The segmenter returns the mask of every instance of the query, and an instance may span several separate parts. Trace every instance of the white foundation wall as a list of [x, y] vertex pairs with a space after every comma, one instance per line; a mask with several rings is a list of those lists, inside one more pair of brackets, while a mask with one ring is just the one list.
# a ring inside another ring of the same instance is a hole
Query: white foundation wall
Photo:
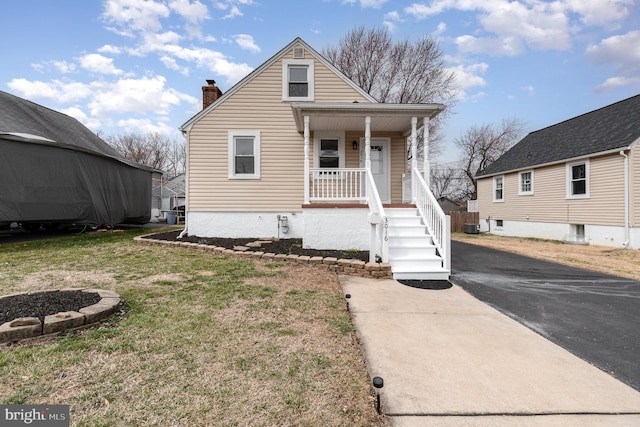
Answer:
[[[194, 235], [200, 237], [245, 238], [303, 238], [304, 222], [302, 213], [296, 212], [188, 212], [187, 219], [188, 235]], [[284, 232], [283, 228], [278, 229], [278, 215], [287, 217], [288, 227], [288, 232]]]
[[371, 226], [368, 222], [369, 208], [333, 209], [322, 209], [304, 208], [304, 223], [303, 244], [304, 248], [322, 249], [349, 250], [347, 249], [369, 250], [370, 244], [370, 234]]
[[[564, 241], [565, 236], [571, 234], [571, 228], [570, 224], [562, 223], [546, 223], [523, 221], [511, 221], [503, 220], [503, 227], [498, 227], [495, 220], [480, 219], [480, 231], [498, 235], [520, 237], [526, 237]], [[623, 227], [606, 226], [584, 224], [585, 234], [589, 239], [589, 243], [594, 245], [607, 246], [622, 248], [625, 241], [625, 233]], [[630, 229], [630, 236], [629, 249], [640, 249], [640, 229]]]

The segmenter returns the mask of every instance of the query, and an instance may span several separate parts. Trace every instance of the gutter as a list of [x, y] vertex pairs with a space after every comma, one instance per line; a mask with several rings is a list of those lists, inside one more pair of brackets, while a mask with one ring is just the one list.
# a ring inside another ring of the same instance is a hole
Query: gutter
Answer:
[[185, 149], [186, 162], [185, 163], [185, 182], [184, 186], [185, 192], [185, 205], [184, 230], [179, 234], [177, 238], [181, 239], [188, 234], [188, 227], [189, 217], [188, 213], [189, 199], [189, 190], [188, 192], [189, 184], [189, 136], [190, 138], [189, 131], [180, 127], [181, 131], [186, 140]]
[[622, 245], [626, 248], [628, 248], [630, 243], [629, 216], [629, 158], [627, 154], [622, 150], [618, 153], [624, 157], [624, 230], [625, 240]]

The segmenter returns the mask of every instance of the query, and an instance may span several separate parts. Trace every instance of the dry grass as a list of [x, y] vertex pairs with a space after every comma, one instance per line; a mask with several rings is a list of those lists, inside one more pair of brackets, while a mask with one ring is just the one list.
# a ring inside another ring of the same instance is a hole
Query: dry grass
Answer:
[[453, 233], [452, 238], [459, 241], [483, 246], [577, 267], [612, 275], [640, 280], [640, 250], [631, 250], [600, 246], [589, 245], [585, 246], [564, 244], [563, 242], [528, 238], [508, 237], [486, 234], [475, 235], [471, 234]]
[[120, 236], [76, 237], [52, 242], [0, 246], [4, 267], [0, 272], [0, 294], [67, 287], [94, 287], [118, 291], [127, 303], [121, 313], [100, 325], [60, 336], [44, 338], [7, 347], [0, 351], [0, 403], [70, 404], [73, 426], [358, 426], [385, 425], [385, 421], [376, 414], [369, 380], [335, 273], [297, 265], [238, 260], [182, 250], [133, 245], [131, 232]]

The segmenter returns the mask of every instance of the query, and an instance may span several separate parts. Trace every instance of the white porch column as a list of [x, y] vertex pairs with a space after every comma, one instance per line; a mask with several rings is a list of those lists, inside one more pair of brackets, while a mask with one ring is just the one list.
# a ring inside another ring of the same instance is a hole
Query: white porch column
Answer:
[[430, 169], [429, 146], [429, 117], [425, 117], [423, 120], [423, 130], [424, 134], [423, 139], [424, 143], [423, 146], [424, 174], [424, 178], [428, 188], [430, 188]]
[[417, 171], [417, 166], [418, 168], [417, 161], [417, 117], [411, 117], [411, 146], [412, 160], [411, 165], [413, 170]]
[[418, 173], [417, 166], [418, 168], [417, 157], [417, 117], [411, 117], [411, 138], [410, 136], [411, 143], [411, 154], [412, 158], [411, 162], [412, 178], [411, 184], [412, 192], [412, 200], [415, 204], [416, 198], [416, 192], [417, 186], [413, 178], [414, 174]]
[[309, 185], [310, 176], [309, 153], [309, 116], [304, 116], [304, 182], [304, 204], [310, 204]]
[[369, 171], [371, 168], [370, 150], [371, 134], [371, 117], [366, 115], [365, 120], [365, 168]]

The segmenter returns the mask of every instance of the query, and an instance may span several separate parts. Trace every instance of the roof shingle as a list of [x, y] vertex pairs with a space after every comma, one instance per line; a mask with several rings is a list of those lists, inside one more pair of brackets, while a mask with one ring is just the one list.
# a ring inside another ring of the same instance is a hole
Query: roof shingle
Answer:
[[640, 137], [640, 94], [534, 132], [529, 134], [494, 162], [478, 174], [478, 177], [493, 175], [561, 161], [624, 148], [629, 146]]

